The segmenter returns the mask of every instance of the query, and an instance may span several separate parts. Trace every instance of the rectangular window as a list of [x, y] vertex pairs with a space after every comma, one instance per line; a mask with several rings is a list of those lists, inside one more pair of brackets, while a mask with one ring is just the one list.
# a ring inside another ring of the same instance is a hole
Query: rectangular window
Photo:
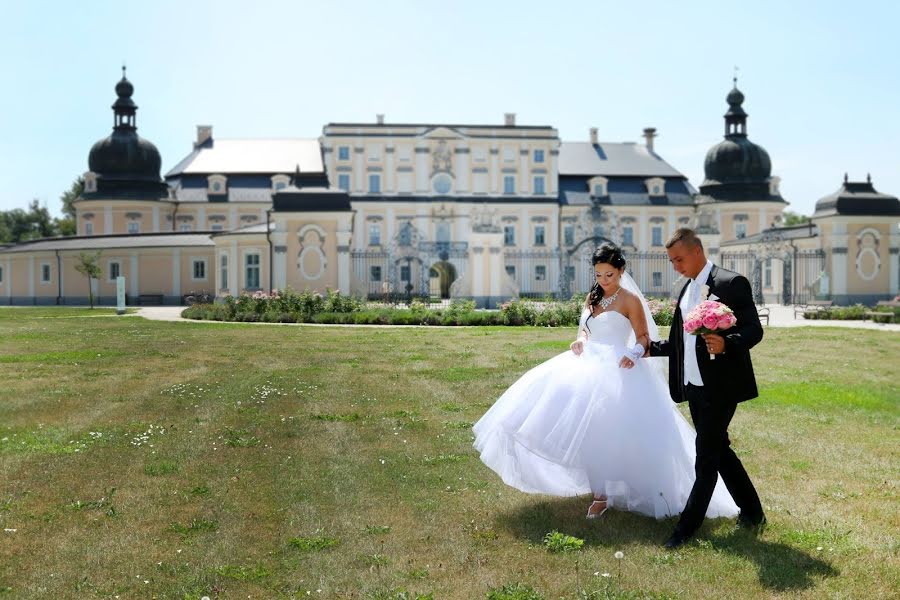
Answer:
[[93, 223], [91, 222], [86, 222], [84, 228], [85, 235], [93, 235]]
[[221, 231], [223, 230], [223, 226], [224, 225], [216, 223], [218, 224], [212, 224], [211, 226], [211, 230], [214, 231]]
[[411, 269], [409, 265], [401, 265], [400, 276], [401, 281], [409, 282], [411, 277]]
[[381, 176], [378, 174], [369, 174], [369, 192], [376, 194], [381, 193], [380, 186]]
[[179, 226], [180, 231], [185, 232], [189, 232], [192, 230], [192, 226], [188, 223], [184, 223]]
[[228, 289], [228, 258], [227, 254], [222, 254], [220, 257], [220, 282], [219, 289]]
[[736, 238], [739, 239], [746, 237], [747, 226], [746, 223], [739, 222], [735, 224], [735, 228]]
[[564, 245], [569, 246], [574, 245], [575, 226], [571, 224], [564, 225]]
[[772, 258], [767, 258], [764, 264], [764, 287], [768, 288], [772, 287]]
[[49, 264], [41, 264], [41, 283], [49, 283], [51, 278], [51, 269]]
[[132, 221], [128, 223], [127, 228], [127, 234], [136, 234], [140, 233], [140, 223]]
[[380, 282], [382, 279], [382, 267], [379, 265], [370, 266], [370, 281], [375, 282]]
[[546, 265], [535, 265], [535, 281], [546, 281]]
[[534, 177], [534, 188], [533, 193], [537, 195], [545, 195], [545, 176], [539, 175]]
[[255, 253], [245, 255], [245, 288], [256, 290], [260, 289], [260, 255]]
[[652, 275], [652, 283], [653, 287], [662, 287], [662, 273], [660, 272], [653, 272]]
[[633, 226], [624, 226], [622, 232], [622, 245], [632, 246], [634, 245], [633, 238]]
[[108, 275], [109, 281], [115, 281], [121, 274], [121, 267], [119, 262], [115, 261], [109, 263], [108, 271]]
[[369, 224], [369, 245], [377, 246], [381, 244], [381, 229], [380, 225], [376, 224]]
[[515, 265], [506, 265], [505, 268], [506, 273], [512, 278], [515, 279], [516, 275], [516, 269]]
[[576, 271], [574, 266], [566, 266], [564, 272], [566, 280], [571, 283], [575, 281], [575, 275]]
[[195, 280], [206, 280], [206, 260], [194, 260], [192, 266], [192, 278]]
[[504, 178], [504, 194], [515, 194], [515, 175], [505, 175]]
[[0, 283], [4, 282], [3, 281], [3, 269], [4, 268], [0, 267]]
[[593, 188], [593, 196], [596, 197], [601, 197], [605, 196], [604, 189], [602, 185], [600, 184], [596, 184]]
[[545, 245], [545, 227], [542, 225], [537, 225], [534, 229], [534, 246], [541, 246]]
[[515, 225], [504, 225], [504, 246], [514, 246], [516, 242], [515, 241]]
[[408, 222], [406, 222], [401, 225], [400, 229], [398, 242], [400, 246], [407, 247], [411, 245], [412, 241], [412, 225]]
[[663, 246], [662, 237], [662, 227], [658, 226], [654, 226], [652, 229], [652, 246]]
[[436, 223], [435, 228], [436, 233], [435, 237], [437, 242], [445, 244], [449, 243], [451, 240], [451, 227], [449, 222], [445, 221], [441, 221]]
[[338, 160], [345, 161], [350, 159], [350, 146], [338, 146]]
[[537, 149], [535, 150], [534, 151], [534, 162], [537, 163], [544, 163], [544, 150], [542, 149]]
[[349, 192], [350, 190], [350, 175], [346, 173], [342, 173], [338, 175], [338, 187], [342, 190]]

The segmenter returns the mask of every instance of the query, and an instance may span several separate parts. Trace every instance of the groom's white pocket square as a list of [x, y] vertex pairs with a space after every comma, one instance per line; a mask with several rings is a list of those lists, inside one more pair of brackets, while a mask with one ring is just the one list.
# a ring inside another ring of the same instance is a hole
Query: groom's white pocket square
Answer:
[[719, 299], [719, 297], [714, 294], [710, 294], [709, 298], [707, 299], [714, 301], [718, 301]]

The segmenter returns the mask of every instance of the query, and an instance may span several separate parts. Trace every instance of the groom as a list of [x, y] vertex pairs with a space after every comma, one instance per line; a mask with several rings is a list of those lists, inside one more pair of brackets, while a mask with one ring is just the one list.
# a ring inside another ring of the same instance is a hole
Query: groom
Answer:
[[[740, 460], [730, 446], [727, 429], [739, 402], [758, 396], [749, 350], [762, 339], [763, 332], [753, 300], [750, 284], [743, 276], [716, 266], [706, 258], [701, 241], [692, 229], [680, 228], [666, 243], [667, 253], [675, 271], [691, 280], [679, 294], [668, 341], [651, 342], [648, 356], [669, 356], [669, 391], [676, 402], [687, 401], [696, 431], [696, 479], [685, 507], [673, 533], [663, 545], [674, 550], [689, 540], [703, 521], [719, 475], [740, 509], [738, 526], [759, 532], [766, 521], [758, 495]], [[684, 315], [705, 299], [720, 301], [732, 309], [738, 321], [734, 327], [718, 334], [690, 335], [683, 331]]]

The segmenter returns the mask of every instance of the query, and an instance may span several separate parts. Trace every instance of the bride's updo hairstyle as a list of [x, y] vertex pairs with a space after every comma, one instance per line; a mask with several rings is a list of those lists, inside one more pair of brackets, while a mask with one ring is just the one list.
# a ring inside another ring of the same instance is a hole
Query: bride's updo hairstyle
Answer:
[[[599, 264], [608, 264], [621, 271], [625, 267], [626, 263], [621, 249], [613, 244], [609, 243], [597, 248], [592, 255], [591, 262], [592, 266]], [[589, 304], [593, 306], [597, 305], [603, 297], [603, 291], [599, 284], [595, 279], [589, 294]]]

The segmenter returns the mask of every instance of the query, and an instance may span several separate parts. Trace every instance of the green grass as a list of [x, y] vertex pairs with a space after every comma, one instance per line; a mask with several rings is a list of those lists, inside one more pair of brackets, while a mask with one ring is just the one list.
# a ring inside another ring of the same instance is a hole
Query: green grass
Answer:
[[568, 347], [570, 329], [524, 328], [443, 329], [424, 344], [421, 330], [259, 326], [235, 324], [149, 322], [136, 318], [75, 318], [83, 309], [16, 309], [0, 311], [0, 598], [202, 597], [325, 598], [583, 598], [887, 598], [900, 586], [900, 505], [897, 466], [900, 462], [900, 333], [849, 329], [769, 329], [753, 357], [762, 396], [740, 405], [731, 428], [732, 439], [761, 494], [770, 525], [760, 540], [736, 531], [729, 519], [705, 523], [696, 542], [674, 554], [659, 547], [673, 524], [611, 510], [596, 522], [583, 519], [589, 498], [563, 499], [525, 495], [507, 487], [479, 461], [471, 446], [471, 426], [514, 380], [531, 367]]

